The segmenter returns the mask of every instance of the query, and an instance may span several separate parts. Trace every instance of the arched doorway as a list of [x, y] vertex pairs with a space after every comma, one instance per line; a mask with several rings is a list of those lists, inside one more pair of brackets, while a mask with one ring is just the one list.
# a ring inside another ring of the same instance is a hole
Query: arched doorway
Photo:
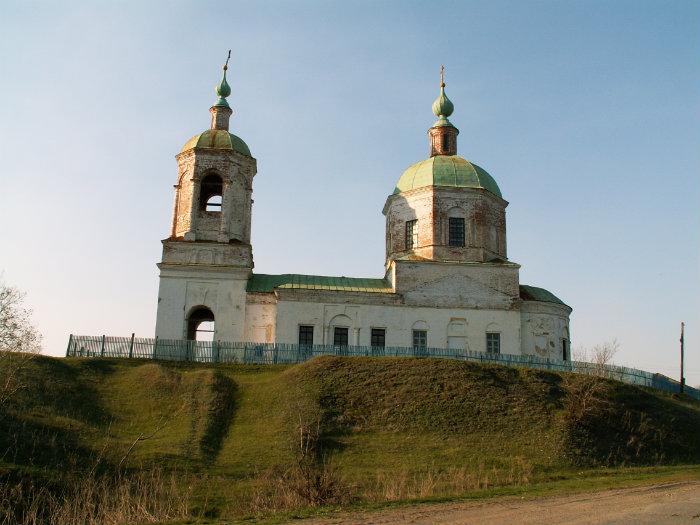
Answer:
[[206, 341], [213, 341], [215, 332], [215, 320], [213, 312], [209, 308], [202, 306], [192, 309], [187, 321], [187, 340]]

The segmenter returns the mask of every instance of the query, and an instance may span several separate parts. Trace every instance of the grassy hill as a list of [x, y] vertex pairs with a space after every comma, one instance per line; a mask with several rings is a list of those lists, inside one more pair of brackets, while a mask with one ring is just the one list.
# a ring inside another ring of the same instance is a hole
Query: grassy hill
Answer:
[[[62, 522], [70, 523], [68, 507], [75, 511], [78, 501], [100, 523], [99, 512], [121, 508], [113, 523], [146, 520], [131, 500], [141, 498], [152, 516], [177, 518], [189, 515], [221, 520], [302, 510], [310, 506], [330, 506], [452, 496], [539, 487], [553, 480], [582, 480], [599, 476], [643, 476], [663, 465], [700, 463], [700, 404], [692, 400], [610, 381], [557, 373], [434, 359], [323, 357], [295, 366], [206, 365], [118, 360], [78, 360], [37, 357], [18, 377], [25, 386], [0, 409], [0, 474], [5, 492], [0, 499], [22, 501], [24, 513], [63, 513]], [[0, 519], [21, 506], [2, 503]], [[74, 522], [90, 523], [84, 516]]]

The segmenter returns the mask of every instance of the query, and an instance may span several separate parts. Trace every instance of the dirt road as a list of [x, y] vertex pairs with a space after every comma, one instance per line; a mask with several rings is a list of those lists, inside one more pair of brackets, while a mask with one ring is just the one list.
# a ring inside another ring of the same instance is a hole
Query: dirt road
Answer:
[[593, 524], [648, 525], [685, 524], [700, 525], [700, 482], [691, 481], [661, 484], [634, 488], [610, 490], [602, 492], [543, 498], [531, 500], [501, 499], [488, 502], [470, 502], [450, 504], [421, 505], [371, 513], [357, 513], [330, 519], [318, 519], [303, 521], [304, 525], [397, 524], [433, 525], [442, 524], [460, 525], [531, 524]]

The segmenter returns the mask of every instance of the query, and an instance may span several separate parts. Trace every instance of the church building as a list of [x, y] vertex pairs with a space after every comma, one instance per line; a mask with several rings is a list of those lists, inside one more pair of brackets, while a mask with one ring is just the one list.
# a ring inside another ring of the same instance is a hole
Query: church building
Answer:
[[529, 355], [570, 360], [569, 306], [543, 288], [519, 284], [519, 264], [507, 259], [506, 202], [494, 178], [484, 169], [458, 155], [458, 130], [449, 119], [455, 107], [447, 97], [442, 73], [439, 95], [431, 107], [437, 121], [428, 129], [429, 157], [403, 170], [382, 211], [386, 219], [384, 276], [380, 278], [357, 278], [288, 274], [271, 275], [255, 273], [251, 240], [252, 196], [257, 163], [245, 141], [228, 131], [232, 111], [226, 99], [231, 92], [223, 66], [223, 78], [215, 90], [219, 98], [210, 109], [211, 127], [187, 141], [177, 156], [178, 171], [170, 235], [163, 243], [157, 313], [156, 336], [160, 339], [206, 339], [231, 342], [314, 344], [320, 345], [462, 349], [466, 351]]

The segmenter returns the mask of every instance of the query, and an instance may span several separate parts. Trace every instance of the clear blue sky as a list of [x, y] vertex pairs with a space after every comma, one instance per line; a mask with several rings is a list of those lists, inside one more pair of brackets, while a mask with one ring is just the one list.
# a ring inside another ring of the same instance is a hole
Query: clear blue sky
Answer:
[[6, 281], [25, 290], [49, 354], [62, 354], [69, 333], [152, 336], [154, 327], [160, 240], [168, 235], [176, 176], [175, 154], [188, 138], [208, 127], [208, 114], [226, 51], [231, 47], [232, 131], [245, 139], [259, 163], [254, 188], [253, 244], [257, 271], [381, 277], [384, 245], [383, 202], [405, 167], [427, 156], [426, 130], [434, 120], [429, 108], [437, 93], [439, 65], [447, 65], [447, 92], [457, 108], [451, 120], [460, 128], [459, 153], [491, 172], [508, 200], [509, 259], [522, 264], [521, 283], [546, 287], [571, 305], [574, 348], [617, 338], [622, 346], [616, 362], [677, 376], [679, 321], [687, 321], [688, 383], [700, 385], [699, 215], [700, 207], [700, 3], [693, 1], [514, 1], [477, 2], [52, 2], [4, 1], [0, 21], [0, 216], [2, 227], [0, 266]]

